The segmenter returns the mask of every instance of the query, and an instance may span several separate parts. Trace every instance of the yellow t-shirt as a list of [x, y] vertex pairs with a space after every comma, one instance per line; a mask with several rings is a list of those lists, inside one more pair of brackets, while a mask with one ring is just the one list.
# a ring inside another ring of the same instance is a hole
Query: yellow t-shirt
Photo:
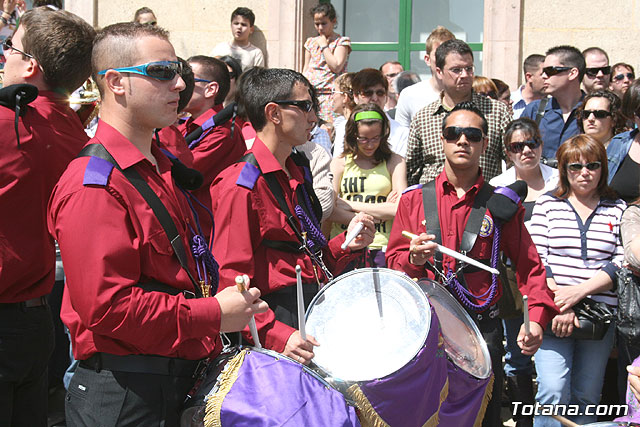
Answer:
[[[371, 169], [361, 169], [354, 161], [352, 155], [345, 155], [345, 166], [340, 185], [340, 192], [338, 196], [346, 200], [367, 203], [384, 203], [392, 189], [391, 177], [388, 170], [386, 160]], [[376, 231], [373, 243], [368, 247], [371, 249], [381, 249], [387, 245], [393, 221], [394, 220], [388, 220], [380, 223], [376, 223]], [[347, 229], [346, 225], [333, 223], [330, 237], [334, 237]]]

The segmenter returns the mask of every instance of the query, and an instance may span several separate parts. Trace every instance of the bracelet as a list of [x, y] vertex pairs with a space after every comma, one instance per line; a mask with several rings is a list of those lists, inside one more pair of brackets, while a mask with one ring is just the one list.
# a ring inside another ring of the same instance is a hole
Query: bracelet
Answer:
[[320, 51], [322, 52], [323, 51], [327, 48], [329, 48], [329, 45], [324, 45], [326, 46], [321, 47]]

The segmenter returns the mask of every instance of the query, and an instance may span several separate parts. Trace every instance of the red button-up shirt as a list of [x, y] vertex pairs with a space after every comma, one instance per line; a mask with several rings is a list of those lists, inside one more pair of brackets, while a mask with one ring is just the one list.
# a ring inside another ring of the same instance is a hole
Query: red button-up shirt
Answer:
[[[502, 225], [500, 247], [516, 267], [516, 278], [522, 294], [529, 296], [530, 320], [538, 323], [544, 328], [557, 312], [552, 293], [547, 286], [545, 271], [535, 247], [524, 225], [524, 208], [520, 207], [514, 217], [507, 223]], [[408, 191], [402, 195], [389, 239], [386, 255], [387, 264], [391, 268], [404, 271], [412, 277], [436, 279], [433, 273], [424, 266], [417, 266], [409, 263], [409, 240], [401, 235], [403, 229], [417, 235], [426, 231], [421, 188], [415, 188]], [[471, 189], [459, 198], [453, 185], [449, 182], [445, 170], [436, 179], [436, 193], [443, 246], [459, 251], [463, 232], [477, 194], [485, 179], [480, 175]], [[491, 274], [483, 270], [464, 274], [469, 289], [473, 295], [483, 295], [491, 286]], [[478, 235], [474, 245], [467, 255], [475, 259], [490, 259], [495, 227], [494, 223], [492, 232], [486, 236]], [[455, 270], [456, 260], [444, 254], [443, 265], [445, 270]], [[497, 299], [502, 295], [502, 289], [499, 284]], [[486, 215], [491, 216], [488, 210]]]
[[[75, 359], [86, 359], [96, 352], [119, 354], [147, 354], [196, 360], [214, 354], [219, 341], [220, 308], [216, 298], [187, 299], [181, 294], [175, 296], [162, 292], [145, 292], [135, 284], [156, 281], [180, 289], [193, 291], [193, 287], [185, 271], [181, 268], [163, 228], [141, 195], [118, 170], [113, 169], [106, 185], [83, 185], [89, 157], [74, 159], [65, 172], [53, 192], [49, 207], [49, 231], [59, 242], [66, 275], [66, 284], [60, 317], [70, 330]], [[122, 168], [134, 167], [158, 196], [169, 212], [187, 248], [188, 224], [194, 223], [184, 196], [175, 185], [171, 175], [171, 163], [154, 144], [151, 150], [158, 163], [157, 170], [133, 144], [108, 124], [101, 120], [92, 143], [102, 143]], [[188, 256], [191, 273], [196, 275], [194, 261]]]
[[[232, 121], [230, 120], [225, 123], [214, 127], [203, 133], [204, 137], [196, 146], [191, 149], [193, 157], [192, 167], [202, 173], [204, 179], [203, 184], [199, 189], [193, 191], [194, 196], [205, 206], [210, 210], [212, 206], [209, 189], [210, 185], [220, 172], [240, 159], [246, 151], [246, 146], [242, 134], [242, 130], [238, 125], [234, 126], [233, 138], [231, 134]], [[218, 104], [195, 119], [190, 118], [178, 127], [185, 137], [223, 109], [222, 104]], [[208, 239], [211, 233], [212, 227], [209, 215], [204, 212], [198, 215], [204, 235]]]
[[172, 125], [162, 129], [158, 132], [159, 138], [159, 146], [167, 150], [181, 161], [185, 165], [193, 169], [193, 155], [187, 144], [183, 135], [176, 125]]
[[[305, 254], [285, 252], [269, 248], [263, 244], [263, 240], [299, 242], [270, 190], [263, 176], [258, 177], [252, 190], [236, 183], [246, 163], [242, 162], [229, 167], [220, 174], [211, 187], [211, 197], [214, 202], [215, 234], [213, 252], [220, 265], [221, 287], [232, 285], [236, 275], [247, 274], [251, 280], [250, 286], [258, 286], [263, 296], [296, 283], [295, 264], [301, 265], [303, 283], [316, 283], [312, 261]], [[290, 179], [273, 155], [260, 139], [256, 139], [251, 149], [264, 173], [275, 172], [291, 212], [298, 201], [294, 190], [305, 182], [303, 172], [289, 157], [285, 164], [291, 175]], [[275, 320], [273, 310], [255, 316], [261, 341], [266, 348], [282, 352], [288, 339], [295, 329]], [[331, 271], [341, 271], [347, 263], [359, 255], [343, 250], [339, 247], [345, 240], [344, 233], [331, 240], [324, 250], [324, 260]], [[323, 276], [318, 268], [321, 280]]]
[[40, 96], [27, 107], [25, 115], [19, 119], [20, 148], [18, 146], [14, 129], [15, 111], [0, 106], [0, 204], [2, 215], [0, 221], [0, 304], [24, 301], [49, 294], [55, 279], [55, 252], [54, 243], [47, 230], [46, 217], [47, 201], [57, 181], [70, 161], [76, 156], [88, 139], [77, 115], [69, 106], [66, 98], [52, 92], [40, 92]]

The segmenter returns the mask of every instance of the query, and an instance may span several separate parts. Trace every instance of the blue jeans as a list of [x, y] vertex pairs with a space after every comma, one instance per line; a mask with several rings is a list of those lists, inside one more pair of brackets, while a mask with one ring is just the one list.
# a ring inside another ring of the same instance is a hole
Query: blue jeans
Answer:
[[504, 333], [506, 342], [505, 351], [506, 349], [504, 371], [506, 375], [510, 377], [520, 375], [533, 375], [533, 365], [531, 357], [521, 353], [521, 350], [517, 344], [517, 336], [523, 323], [523, 319], [522, 315], [516, 318], [503, 320]]
[[[558, 404], [579, 405], [582, 414], [587, 405], [598, 405], [600, 400], [606, 365], [613, 346], [615, 326], [611, 324], [603, 340], [575, 340], [570, 338], [558, 338], [550, 332], [544, 335], [542, 345], [535, 355], [535, 364], [537, 373], [538, 387], [536, 399], [541, 405], [550, 404]], [[534, 427], [562, 427], [559, 422], [548, 416], [536, 416], [534, 420]], [[565, 416], [578, 424], [585, 424], [597, 421], [597, 415]], [[561, 411], [557, 413], [562, 415]]]

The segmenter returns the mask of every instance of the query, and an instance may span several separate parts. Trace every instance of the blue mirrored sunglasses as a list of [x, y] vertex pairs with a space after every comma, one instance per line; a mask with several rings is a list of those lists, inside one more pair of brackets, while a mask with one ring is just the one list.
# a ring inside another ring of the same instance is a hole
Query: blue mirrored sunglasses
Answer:
[[118, 68], [111, 68], [99, 71], [97, 75], [104, 75], [108, 70], [112, 70], [120, 72], [125, 72], [143, 75], [159, 80], [171, 80], [175, 78], [176, 74], [180, 74], [182, 71], [182, 66], [180, 62], [174, 61], [157, 61], [135, 66]]

